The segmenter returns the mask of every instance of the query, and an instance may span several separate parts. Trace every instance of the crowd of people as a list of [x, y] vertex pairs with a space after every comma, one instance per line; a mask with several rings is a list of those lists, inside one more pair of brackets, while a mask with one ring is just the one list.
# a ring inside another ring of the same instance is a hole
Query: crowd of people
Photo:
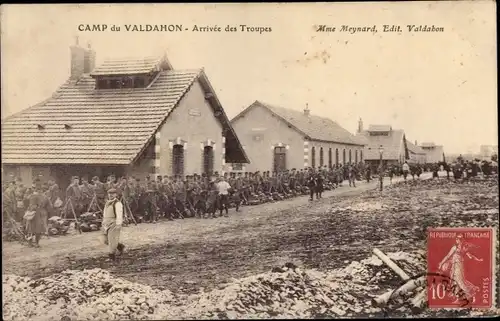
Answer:
[[[37, 246], [41, 236], [47, 232], [47, 221], [52, 215], [77, 220], [83, 215], [90, 213], [100, 213], [102, 220], [111, 190], [123, 207], [124, 220], [154, 223], [163, 218], [168, 220], [183, 219], [187, 217], [208, 218], [215, 218], [218, 210], [220, 216], [228, 216], [231, 206], [238, 212], [241, 205], [254, 205], [308, 194], [311, 201], [321, 198], [324, 190], [331, 190], [341, 186], [347, 179], [349, 186], [356, 186], [356, 181], [365, 179], [369, 182], [375, 174], [380, 177], [389, 176], [390, 180], [395, 176], [403, 176], [405, 180], [410, 176], [419, 178], [423, 170], [431, 170], [437, 178], [437, 171], [442, 170], [453, 173], [454, 179], [476, 176], [479, 171], [487, 175], [491, 174], [491, 164], [487, 162], [482, 164], [458, 160], [452, 164], [442, 163], [427, 165], [412, 164], [392, 165], [374, 170], [362, 163], [340, 166], [285, 170], [280, 172], [230, 173], [208, 175], [166, 176], [148, 177], [143, 181], [134, 177], [117, 177], [111, 174], [103, 183], [97, 175], [89, 181], [87, 177], [74, 176], [65, 191], [61, 191], [54, 180], [43, 182], [36, 178], [32, 186], [24, 186], [20, 179], [5, 183], [3, 187], [3, 204], [4, 216], [19, 222], [26, 222], [26, 233], [32, 236], [30, 240]], [[378, 175], [380, 171], [384, 174]]]

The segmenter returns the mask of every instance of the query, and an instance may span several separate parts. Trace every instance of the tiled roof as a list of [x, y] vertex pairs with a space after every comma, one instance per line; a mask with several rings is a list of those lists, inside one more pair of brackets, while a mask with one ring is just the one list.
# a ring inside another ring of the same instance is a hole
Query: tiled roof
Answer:
[[425, 151], [423, 149], [416, 145], [410, 142], [412, 141], [408, 140], [406, 141], [408, 150], [416, 154], [425, 154]]
[[[5, 119], [2, 124], [2, 162], [14, 164], [129, 164], [142, 150], [161, 124], [177, 104], [200, 74], [201, 70], [173, 70], [161, 72], [151, 85], [147, 88], [95, 90], [95, 79], [85, 74], [76, 84], [69, 81], [62, 85], [53, 97], [42, 103]], [[38, 125], [42, 125], [45, 129], [38, 129]], [[72, 127], [65, 130], [66, 124]]]
[[95, 68], [90, 74], [91, 76], [108, 75], [116, 75], [139, 74], [146, 74], [154, 71], [158, 71], [159, 64], [163, 58], [157, 57], [148, 57], [144, 58], [131, 58], [113, 59], [109, 59], [105, 60], [102, 64]]
[[[358, 140], [358, 138], [342, 127], [331, 119], [312, 115], [307, 116], [302, 112], [295, 110], [274, 106], [257, 101], [245, 110], [249, 110], [253, 106], [263, 106], [287, 122], [312, 140], [316, 140], [339, 143], [357, 145], [363, 145], [363, 143]], [[245, 112], [244, 110], [240, 115]]]
[[420, 145], [422, 147], [432, 147], [436, 146], [434, 142], [425, 142]]
[[383, 160], [398, 160], [400, 156], [401, 144], [403, 144], [404, 134], [404, 130], [391, 130], [388, 136], [371, 136], [367, 130], [361, 133], [367, 140], [369, 144], [365, 147], [364, 158], [366, 160], [376, 160], [380, 158], [379, 149], [380, 145], [384, 146], [383, 147]]
[[392, 130], [392, 126], [388, 125], [370, 125], [367, 131], [372, 132], [385, 132], [390, 131]]

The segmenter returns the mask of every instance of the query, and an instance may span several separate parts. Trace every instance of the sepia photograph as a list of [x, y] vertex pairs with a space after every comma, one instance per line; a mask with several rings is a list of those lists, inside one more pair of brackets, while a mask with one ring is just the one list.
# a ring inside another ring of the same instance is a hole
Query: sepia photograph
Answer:
[[115, 320], [422, 318], [492, 317], [500, 315], [498, 147], [496, 1], [404, 1], [398, 2], [133, 4], [1, 4], [2, 308], [2, 320], [68, 321]]

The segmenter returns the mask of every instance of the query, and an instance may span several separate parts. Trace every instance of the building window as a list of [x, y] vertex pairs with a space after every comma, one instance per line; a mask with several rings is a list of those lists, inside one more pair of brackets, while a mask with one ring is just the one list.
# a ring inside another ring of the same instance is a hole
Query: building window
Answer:
[[363, 162], [363, 152], [361, 149], [360, 154], [360, 161]]
[[320, 158], [320, 164], [319, 164], [321, 168], [324, 164], [324, 160], [323, 149], [321, 146], [320, 151], [320, 156], [319, 154]]
[[352, 151], [353, 150], [349, 149], [349, 164], [352, 164]]
[[174, 145], [173, 148], [172, 152], [173, 158], [172, 167], [173, 175], [176, 175], [183, 176], [184, 172], [184, 149], [183, 145]]
[[107, 79], [103, 78], [98, 78], [97, 83], [97, 89], [108, 89], [109, 87], [109, 81]]
[[133, 79], [130, 77], [125, 77], [121, 79], [121, 88], [133, 88]]
[[338, 148], [336, 148], [335, 153], [335, 165], [338, 165], [339, 163], [339, 152]]
[[312, 147], [311, 150], [311, 167], [315, 168], [314, 167], [316, 166], [315, 153], [315, 147]]
[[328, 167], [331, 168], [332, 168], [332, 150], [333, 149], [329, 148], [328, 157]]
[[122, 84], [122, 83], [121, 79], [111, 79], [109, 82], [109, 88], [112, 89], [117, 89], [121, 88]]
[[358, 164], [358, 150], [355, 150], [355, 164]]
[[214, 164], [214, 154], [213, 147], [211, 146], [206, 146], [204, 147], [203, 156], [203, 172], [208, 175], [212, 175], [213, 174]]
[[145, 83], [146, 83], [145, 79], [142, 77], [138, 77], [134, 79], [134, 88], [141, 88], [145, 87]]
[[274, 150], [274, 164], [273, 169], [275, 172], [279, 172], [287, 170], [286, 169], [286, 148], [284, 147], [275, 147]]
[[343, 160], [342, 162], [345, 166], [346, 162], [346, 151], [347, 150], [343, 149]]

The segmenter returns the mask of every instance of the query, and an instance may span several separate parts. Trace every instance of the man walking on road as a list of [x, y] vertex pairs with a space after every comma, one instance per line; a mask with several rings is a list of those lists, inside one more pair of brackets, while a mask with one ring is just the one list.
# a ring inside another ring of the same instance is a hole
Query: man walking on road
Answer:
[[405, 160], [405, 162], [402, 167], [403, 172], [403, 176], [405, 181], [406, 182], [409, 171], [409, 166], [407, 162]]
[[350, 165], [349, 166], [348, 172], [349, 178], [349, 186], [352, 187], [350, 186], [356, 187], [355, 183], [356, 179], [356, 171], [352, 164]]
[[102, 229], [103, 234], [104, 238], [104, 244], [108, 245], [108, 253], [111, 260], [116, 260], [116, 256], [117, 254], [121, 255], [123, 253], [125, 246], [119, 242], [122, 224], [123, 222], [123, 204], [118, 200], [117, 195], [117, 191], [115, 188], [111, 188], [108, 192], [108, 196], [109, 200], [105, 204], [103, 212]]
[[224, 176], [222, 176], [217, 184], [217, 190], [218, 188], [220, 207], [219, 206], [220, 214], [221, 216], [224, 208], [225, 210], [225, 214], [226, 218], [228, 216], [229, 198], [229, 190], [231, 187], [227, 181], [226, 181]]

